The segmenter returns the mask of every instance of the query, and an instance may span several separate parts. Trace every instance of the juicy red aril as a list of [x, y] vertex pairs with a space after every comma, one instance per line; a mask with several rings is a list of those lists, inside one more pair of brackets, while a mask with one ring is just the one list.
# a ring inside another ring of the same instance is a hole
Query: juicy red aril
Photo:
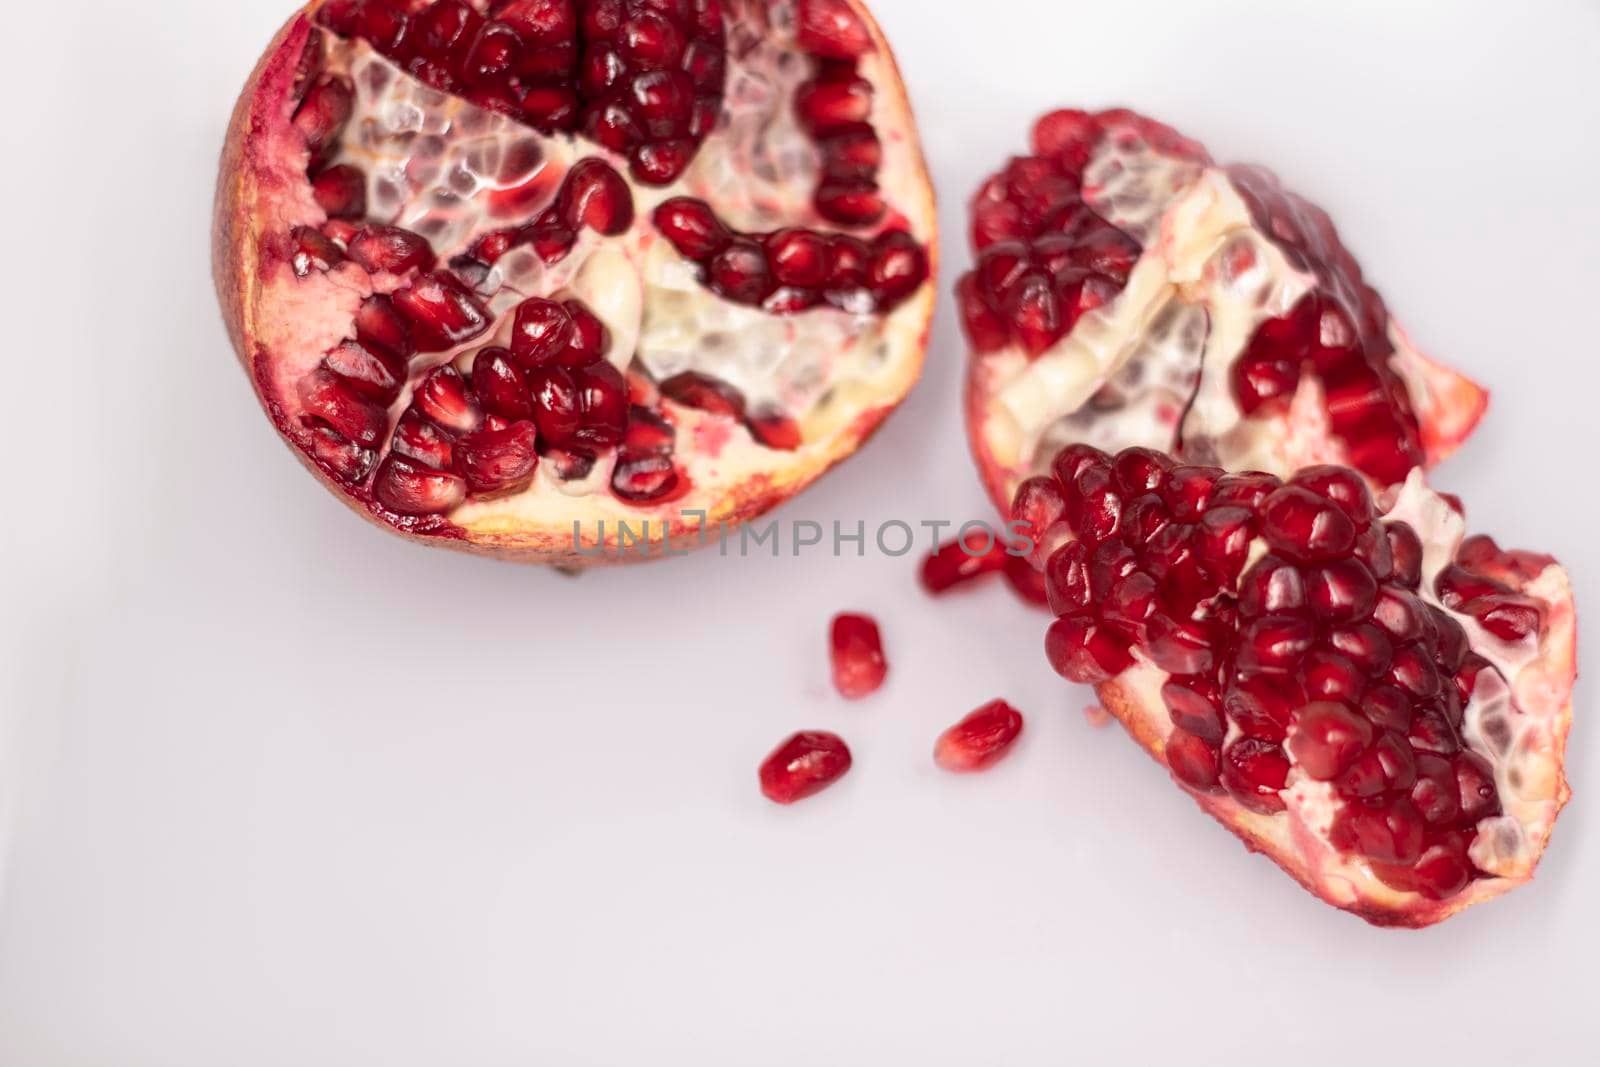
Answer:
[[1330, 838], [1337, 847], [1353, 850], [1379, 863], [1405, 865], [1416, 863], [1422, 855], [1424, 832], [1424, 819], [1410, 800], [1398, 798], [1391, 801], [1361, 802], [1346, 806], [1335, 818]]
[[345, 438], [363, 447], [372, 447], [381, 442], [388, 418], [383, 408], [364, 397], [360, 392], [324, 366], [303, 377], [298, 386], [302, 406], [308, 415], [314, 417]]
[[574, 372], [581, 423], [572, 438], [576, 443], [598, 448], [612, 447], [620, 441], [626, 428], [629, 408], [627, 386], [622, 375], [612, 364], [601, 362]]
[[1056, 671], [1069, 680], [1089, 684], [1099, 684], [1110, 680], [1133, 663], [1126, 644], [1094, 619], [1081, 616], [1063, 616], [1052, 623], [1046, 635], [1046, 656]]
[[1312, 610], [1323, 623], [1336, 624], [1355, 621], [1369, 616], [1375, 603], [1378, 589], [1377, 582], [1366, 568], [1353, 558], [1333, 561], [1307, 571], [1306, 580], [1309, 604]]
[[1286, 782], [1290, 764], [1277, 745], [1251, 738], [1244, 738], [1231, 743], [1222, 753], [1221, 778], [1224, 785], [1240, 804], [1256, 812], [1270, 814], [1282, 811], [1285, 805], [1279, 794]]
[[636, 504], [659, 502], [676, 496], [682, 487], [682, 476], [670, 453], [635, 450], [624, 443], [619, 448], [611, 482], [612, 491], [622, 500]]
[[536, 427], [533, 422], [527, 420], [514, 422], [502, 430], [481, 429], [460, 438], [455, 447], [454, 456], [457, 472], [462, 475], [472, 493], [481, 496], [498, 495], [519, 492], [531, 485], [538, 463]]
[[303, 226], [294, 229], [291, 234], [292, 249], [290, 253], [290, 263], [297, 277], [306, 277], [313, 269], [325, 273], [345, 261], [346, 257], [339, 245], [316, 229]]
[[1354, 759], [1336, 782], [1339, 792], [1350, 798], [1369, 798], [1383, 793], [1410, 789], [1416, 780], [1416, 758], [1403, 736], [1386, 730], [1373, 745]]
[[571, 314], [560, 304], [554, 301], [540, 298], [531, 298], [518, 305], [514, 314], [510, 345], [511, 354], [522, 367], [530, 369], [555, 359], [567, 349], [572, 341], [575, 328]]
[[429, 372], [418, 384], [413, 397], [413, 408], [443, 429], [457, 434], [471, 432], [479, 428], [483, 420], [482, 411], [453, 366], [445, 364]]
[[359, 219], [366, 214], [367, 200], [365, 176], [357, 168], [347, 165], [338, 165], [320, 172], [312, 181], [313, 195], [319, 206], [330, 218]]
[[511, 420], [531, 419], [533, 415], [533, 404], [526, 380], [512, 360], [510, 352], [502, 348], [489, 348], [478, 352], [474, 360], [471, 374], [473, 388], [485, 410], [492, 414]]
[[1365, 527], [1375, 516], [1373, 501], [1365, 479], [1349, 468], [1326, 465], [1320, 465], [1299, 469], [1290, 480], [1290, 484], [1301, 486], [1339, 506], [1356, 526]]
[[943, 769], [959, 773], [981, 771], [993, 765], [1009, 752], [1023, 729], [1023, 716], [1004, 700], [995, 700], [975, 710], [940, 735], [935, 747], [935, 761]]
[[407, 367], [404, 359], [378, 346], [365, 344], [358, 340], [347, 340], [330, 350], [324, 357], [323, 366], [364, 397], [386, 406], [397, 398], [405, 382]]
[[1315, 640], [1315, 630], [1309, 622], [1296, 616], [1270, 615], [1248, 622], [1240, 632], [1237, 660], [1240, 669], [1246, 671], [1265, 671], [1288, 672], [1295, 668]]
[[871, 36], [857, 14], [846, 0], [799, 0], [797, 14], [797, 39], [802, 49], [815, 55], [831, 59], [852, 60], [869, 53], [873, 48]]
[[458, 506], [465, 500], [467, 489], [465, 481], [452, 473], [437, 471], [392, 452], [379, 466], [373, 482], [374, 497], [385, 507], [402, 515], [421, 516], [446, 512]]
[[1409, 866], [1397, 866], [1375, 863], [1373, 870], [1385, 884], [1399, 890], [1418, 893], [1432, 900], [1448, 899], [1466, 888], [1473, 875], [1464, 836], [1457, 832], [1446, 832], [1425, 840], [1425, 846], [1418, 860]]
[[1384, 524], [1393, 560], [1393, 581], [1414, 591], [1421, 585], [1422, 546], [1417, 534], [1409, 525], [1403, 522], [1392, 522]]
[[558, 365], [548, 365], [537, 368], [529, 374], [528, 379], [534, 406], [534, 419], [541, 439], [558, 447], [569, 447], [575, 445], [582, 418], [578, 389], [572, 372]]
[[677, 403], [713, 414], [742, 420], [745, 415], [745, 402], [741, 393], [733, 387], [714, 378], [695, 372], [683, 372], [664, 381], [659, 385], [662, 396]]
[[1356, 530], [1348, 516], [1334, 503], [1301, 486], [1287, 486], [1274, 491], [1261, 505], [1261, 533], [1274, 549], [1300, 562], [1312, 562], [1332, 559], [1350, 552], [1354, 545]]
[[1048, 599], [1051, 610], [1059, 616], [1079, 614], [1089, 609], [1092, 599], [1088, 561], [1088, 552], [1082, 542], [1072, 541], [1058, 548], [1047, 561], [1045, 573]]
[[1006, 548], [998, 538], [987, 532], [975, 533], [950, 541], [938, 548], [924, 559], [920, 571], [921, 582], [928, 592], [938, 594], [984, 574], [997, 572], [1003, 568], [1006, 556]]
[[1332, 701], [1315, 701], [1297, 710], [1292, 717], [1286, 746], [1297, 764], [1312, 778], [1325, 781], [1334, 779], [1349, 768], [1373, 740], [1374, 732], [1371, 724], [1343, 703]]
[[605, 235], [619, 235], [633, 225], [634, 209], [631, 192], [622, 177], [601, 159], [590, 157], [580, 161], [568, 172], [558, 196], [558, 210], [563, 221], [573, 230], [585, 226]]
[[746, 238], [738, 238], [731, 242], [713, 258], [708, 266], [708, 276], [713, 290], [733, 302], [747, 304], [759, 304], [773, 288], [771, 273], [765, 253], [759, 244]]
[[1198, 738], [1216, 744], [1223, 740], [1227, 730], [1217, 684], [1210, 677], [1188, 676], [1174, 676], [1162, 685], [1161, 695], [1174, 725]]
[[381, 348], [406, 360], [415, 353], [416, 349], [409, 323], [394, 307], [389, 297], [382, 295], [374, 295], [363, 302], [355, 317], [358, 340], [369, 347]]
[[490, 322], [486, 309], [455, 277], [444, 271], [420, 276], [410, 287], [392, 294], [395, 307], [409, 320], [417, 347], [424, 352], [446, 351], [475, 338], [489, 328]]
[[1208, 793], [1219, 792], [1220, 752], [1214, 743], [1180, 729], [1174, 729], [1165, 742], [1164, 753], [1171, 773], [1178, 782], [1196, 791]]
[[834, 685], [840, 694], [848, 699], [859, 699], [873, 693], [882, 685], [887, 673], [887, 664], [877, 623], [869, 616], [853, 613], [842, 613], [833, 619], [830, 630], [830, 658]]
[[709, 206], [702, 201], [684, 197], [666, 200], [654, 211], [653, 220], [656, 227], [679, 252], [691, 260], [704, 261], [714, 256], [724, 248], [732, 238], [731, 232], [717, 218]]
[[354, 92], [348, 81], [334, 75], [325, 75], [308, 90], [293, 117], [293, 125], [304, 137], [313, 158], [337, 140], [353, 112]]
[[311, 430], [311, 452], [316, 461], [341, 481], [351, 485], [363, 483], [378, 458], [376, 452], [351, 442], [327, 426], [313, 426]]
[[1291, 613], [1300, 611], [1309, 602], [1304, 575], [1294, 564], [1277, 556], [1269, 555], [1263, 557], [1244, 574], [1239, 583], [1238, 601], [1240, 613], [1247, 619], [1259, 618], [1268, 614]]
[[362, 230], [349, 242], [348, 251], [350, 258], [372, 273], [383, 271], [399, 274], [414, 268], [423, 271], [430, 270], [435, 262], [434, 253], [426, 240], [413, 232], [395, 227], [375, 226]]
[[558, 361], [569, 367], [585, 367], [599, 360], [610, 348], [609, 332], [599, 318], [578, 300], [568, 300], [562, 305], [572, 322], [573, 330], [565, 350], [558, 355]]
[[395, 453], [414, 460], [423, 465], [441, 471], [450, 470], [453, 466], [454, 436], [434, 425], [413, 408], [403, 415], [397, 424], [391, 443], [391, 448]]
[[844, 741], [835, 734], [822, 731], [804, 731], [794, 735], [778, 746], [761, 764], [758, 775], [762, 793], [769, 799], [780, 804], [790, 804], [815, 794], [833, 783], [849, 770], [853, 759]]

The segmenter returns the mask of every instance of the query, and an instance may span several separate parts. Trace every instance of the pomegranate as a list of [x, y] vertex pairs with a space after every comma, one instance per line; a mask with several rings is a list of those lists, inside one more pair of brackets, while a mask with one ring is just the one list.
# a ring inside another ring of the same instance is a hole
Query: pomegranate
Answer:
[[1164, 454], [1136, 447], [1112, 456], [1079, 442], [1056, 454], [1049, 473], [1023, 484], [1019, 505], [1053, 492], [1061, 501], [1059, 529], [1042, 569], [1055, 618], [1046, 635], [1046, 657], [1069, 680], [1096, 684], [1101, 701], [1209, 812], [1321, 898], [1379, 925], [1427, 926], [1529, 879], [1569, 793], [1563, 772], [1575, 669], [1575, 616], [1567, 575], [1548, 555], [1504, 550], [1484, 536], [1465, 537], [1460, 504], [1426, 488], [1420, 469], [1373, 499], [1364, 472], [1329, 464], [1303, 468], [1290, 478], [1181, 463]]
[[1322, 210], [1284, 189], [1261, 167], [1217, 166], [1202, 146], [1160, 123], [1120, 108], [1095, 114], [1065, 109], [1044, 116], [1033, 129], [1033, 154], [1015, 158], [982, 185], [971, 206], [975, 267], [957, 285], [958, 310], [971, 345], [966, 414], [972, 447], [987, 489], [1003, 509], [1024, 479], [1047, 472], [1051, 458], [1068, 443], [1083, 442], [1111, 450], [1144, 445], [1192, 462], [1286, 474], [1311, 463], [1355, 466], [1376, 486], [1398, 485], [1412, 468], [1439, 462], [1472, 431], [1487, 405], [1478, 385], [1422, 356], [1392, 317]]
[[932, 195], [907, 101], [888, 44], [859, 0], [315, 0], [288, 20], [241, 93], [223, 155], [215, 213], [214, 274], [231, 339], [273, 425], [320, 480], [360, 513], [413, 539], [511, 558], [575, 565], [707, 542], [706, 523], [736, 524], [770, 509], [852, 453], [902, 399], [920, 372], [933, 300], [935, 229]]

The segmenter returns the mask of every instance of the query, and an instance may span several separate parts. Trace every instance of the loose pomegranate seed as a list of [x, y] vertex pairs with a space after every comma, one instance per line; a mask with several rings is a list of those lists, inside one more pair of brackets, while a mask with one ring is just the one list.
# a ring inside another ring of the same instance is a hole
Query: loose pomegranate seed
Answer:
[[976, 532], [946, 543], [924, 558], [920, 572], [921, 582], [928, 592], [938, 594], [983, 575], [1000, 571], [1005, 565], [1006, 549], [999, 539], [986, 532]]
[[759, 770], [759, 777], [762, 793], [773, 802], [787, 805], [813, 795], [834, 783], [850, 769], [852, 757], [844, 741], [835, 734], [822, 731], [804, 731], [795, 734], [780, 745], [763, 761]]
[[1023, 716], [1004, 700], [994, 700], [975, 710], [941, 734], [935, 746], [934, 755], [936, 763], [945, 770], [961, 773], [981, 771], [995, 764], [1009, 752], [1023, 729]]
[[887, 665], [877, 624], [870, 616], [844, 612], [833, 619], [830, 632], [830, 655], [835, 688], [847, 699], [859, 699], [873, 693], [882, 685], [887, 673]]

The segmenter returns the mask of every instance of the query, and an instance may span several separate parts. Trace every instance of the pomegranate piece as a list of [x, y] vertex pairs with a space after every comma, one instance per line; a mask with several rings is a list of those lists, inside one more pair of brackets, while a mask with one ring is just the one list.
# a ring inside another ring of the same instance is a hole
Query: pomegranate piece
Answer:
[[883, 684], [888, 668], [877, 623], [871, 616], [854, 613], [843, 613], [836, 616], [831, 622], [829, 644], [834, 687], [846, 699], [860, 699], [877, 691]]
[[851, 753], [843, 740], [835, 734], [823, 731], [802, 731], [785, 740], [763, 761], [759, 769], [759, 780], [762, 793], [775, 803], [787, 805], [811, 796], [833, 784], [849, 770], [852, 763]]
[[[717, 516], [725, 531], [776, 506], [853, 452], [914, 384], [926, 345], [935, 210], [905, 94], [874, 21], [859, 0], [744, 5], [704, 0], [320, 0], [290, 19], [245, 87], [224, 149], [214, 227], [216, 282], [232, 340], [275, 427], [362, 514], [420, 541], [577, 568], [621, 555], [662, 558], [661, 544], [699, 545], [697, 513]], [[649, 516], [643, 552], [622, 529], [618, 506]], [[411, 116], [426, 136], [385, 137], [394, 115]], [[729, 86], [769, 85], [772, 91], [723, 105]]]
[[1023, 716], [1004, 700], [994, 700], [975, 710], [940, 735], [934, 750], [935, 762], [945, 770], [961, 773], [982, 771], [995, 764], [1009, 752], [1023, 729]]
[[[1567, 794], [1561, 766], [1573, 672], [1572, 606], [1564, 575], [1549, 557], [1504, 552], [1482, 540], [1463, 541], [1460, 511], [1413, 476], [1375, 502], [1359, 471], [1325, 466], [1304, 470], [1286, 484], [1271, 476], [1178, 465], [1140, 448], [1112, 455], [1074, 444], [1054, 457], [1051, 477], [1030, 479], [1018, 490], [1014, 521], [1064, 525], [1041, 569], [1056, 617], [1046, 634], [1046, 657], [1064, 678], [1098, 685], [1101, 699], [1207, 809], [1329, 901], [1379, 923], [1422, 926], [1528, 878]], [[1472, 615], [1491, 596], [1531, 606], [1513, 643]], [[1246, 531], [1246, 553], [1186, 548], [1223, 528]]]
[[[1307, 462], [1336, 456], [1378, 485], [1399, 484], [1413, 468], [1434, 465], [1462, 442], [1482, 415], [1487, 397], [1474, 383], [1428, 360], [1412, 346], [1320, 210], [1286, 190], [1264, 169], [1216, 166], [1200, 145], [1143, 116], [1121, 109], [1095, 113], [1065, 109], [1042, 117], [1034, 129], [1033, 154], [1013, 157], [983, 182], [970, 204], [974, 268], [956, 283], [957, 310], [970, 342], [967, 426], [986, 486], [1001, 508], [1051, 451], [1078, 439], [1118, 448], [1153, 442], [1182, 460], [1259, 467], [1286, 478]], [[1210, 328], [1245, 306], [1246, 320], [1221, 335]], [[1364, 501], [1337, 496], [1358, 525]], [[1173, 286], [1183, 286], [1183, 301], [1170, 301]], [[1149, 284], [1129, 287], [1136, 270]]]

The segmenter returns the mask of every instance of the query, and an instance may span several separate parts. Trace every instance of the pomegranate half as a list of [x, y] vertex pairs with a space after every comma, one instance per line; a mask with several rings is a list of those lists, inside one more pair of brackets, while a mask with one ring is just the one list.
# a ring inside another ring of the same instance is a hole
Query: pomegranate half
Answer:
[[1139, 445], [1197, 462], [1285, 474], [1312, 463], [1349, 464], [1380, 486], [1402, 483], [1412, 467], [1436, 464], [1460, 444], [1480, 420], [1488, 397], [1475, 383], [1423, 357], [1391, 316], [1321, 209], [1286, 191], [1261, 167], [1217, 166], [1203, 147], [1160, 123], [1123, 109], [1092, 113], [1065, 109], [1044, 116], [1033, 129], [1033, 154], [1015, 158], [983, 185], [971, 205], [976, 267], [958, 282], [958, 308], [972, 348], [965, 409], [970, 441], [984, 483], [1003, 510], [1024, 478], [1047, 471], [1052, 457], [1069, 442], [1084, 442], [1112, 451]]
[[224, 148], [215, 211], [213, 271], [232, 342], [275, 428], [323, 483], [366, 517], [413, 539], [509, 558], [578, 565], [706, 542], [706, 525], [731, 526], [765, 512], [851, 454], [907, 394], [922, 365], [933, 301], [936, 251], [933, 197], [907, 99], [886, 40], [858, 0], [315, 0], [290, 19], [269, 46], [240, 96]]
[[1466, 538], [1459, 504], [1426, 488], [1420, 469], [1373, 500], [1363, 472], [1327, 465], [1303, 468], [1286, 482], [1262, 472], [1229, 473], [1136, 447], [1112, 456], [1080, 442], [1054, 456], [1051, 474], [1028, 479], [1018, 492], [1016, 517], [1044, 532], [1039, 550], [1054, 620], [1046, 636], [1046, 657], [1068, 680], [1096, 685], [1101, 701], [1210, 813], [1323, 899], [1379, 925], [1426, 926], [1529, 879], [1569, 794], [1563, 768], [1575, 670], [1575, 616], [1567, 573], [1549, 556], [1502, 550], [1486, 536]]

